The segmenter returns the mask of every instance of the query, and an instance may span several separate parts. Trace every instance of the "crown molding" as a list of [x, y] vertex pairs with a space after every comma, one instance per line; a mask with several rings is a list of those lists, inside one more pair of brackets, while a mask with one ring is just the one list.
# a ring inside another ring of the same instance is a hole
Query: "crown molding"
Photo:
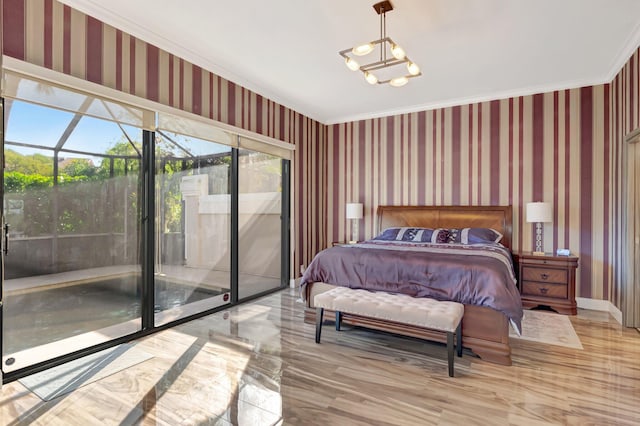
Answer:
[[88, 15], [97, 17], [105, 23], [121, 30], [203, 68], [213, 73], [322, 124], [327, 125], [363, 120], [469, 104], [556, 91], [609, 83], [613, 80], [640, 44], [640, 23], [636, 26], [616, 55], [607, 69], [599, 78], [589, 79], [582, 79], [560, 83], [527, 87], [441, 101], [437, 101], [397, 108], [387, 109], [365, 113], [331, 117], [317, 112], [311, 106], [298, 103], [283, 97], [270, 89], [250, 81], [217, 64], [210, 58], [204, 57], [185, 46], [147, 29], [126, 17], [116, 13], [108, 8], [108, 1], [103, 5], [91, 0], [58, 0]]
[[640, 22], [631, 33], [614, 58], [607, 73], [602, 78], [603, 82], [609, 83], [614, 79], [637, 49], [640, 45]]
[[556, 91], [573, 89], [588, 86], [592, 86], [602, 84], [608, 82], [583, 79], [566, 82], [546, 85], [534, 86], [498, 92], [493, 92], [469, 97], [457, 98], [445, 101], [437, 102], [439, 101], [398, 108], [378, 111], [376, 112], [359, 114], [342, 117], [331, 117], [324, 121], [323, 124], [330, 125], [384, 117], [418, 112], [450, 107], [467, 105], [484, 102], [512, 98]]
[[106, 24], [125, 32], [139, 39], [166, 51], [171, 54], [194, 64], [218, 76], [228, 80], [268, 99], [316, 121], [321, 122], [317, 117], [317, 113], [307, 108], [279, 95], [266, 87], [258, 85], [231, 71], [217, 64], [212, 60], [201, 55], [181, 44], [153, 31], [148, 30], [136, 22], [110, 10], [106, 1], [103, 5], [91, 0], [57, 0], [89, 16], [95, 17]]

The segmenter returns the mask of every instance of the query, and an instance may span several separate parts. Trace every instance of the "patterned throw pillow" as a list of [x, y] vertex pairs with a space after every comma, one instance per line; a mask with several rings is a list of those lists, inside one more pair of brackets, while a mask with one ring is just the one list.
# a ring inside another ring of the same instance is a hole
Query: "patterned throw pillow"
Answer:
[[497, 231], [493, 229], [489, 228], [469, 228], [467, 242], [468, 240], [468, 244], [481, 243], [489, 242], [494, 243], [498, 243], [502, 239], [503, 235]]
[[449, 234], [448, 235], [447, 243], [460, 243], [461, 241], [461, 229], [451, 228], [453, 229], [448, 229]]
[[373, 240], [384, 241], [398, 241], [421, 242], [432, 242], [434, 233], [434, 229], [425, 228], [403, 227], [386, 228], [381, 234], [373, 238]]
[[450, 237], [450, 230], [446, 229], [442, 229], [441, 228], [434, 230], [431, 240], [431, 242], [436, 243], [449, 243]]
[[502, 234], [495, 230], [490, 228], [464, 228], [460, 229], [449, 229], [449, 235], [448, 242], [451, 243], [471, 244], [486, 243], [498, 243], [502, 238]]

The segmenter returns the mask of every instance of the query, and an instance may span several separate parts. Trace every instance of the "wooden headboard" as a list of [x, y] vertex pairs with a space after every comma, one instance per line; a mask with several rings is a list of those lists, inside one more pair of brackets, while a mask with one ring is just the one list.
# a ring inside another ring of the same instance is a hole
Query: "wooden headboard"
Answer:
[[512, 206], [379, 206], [377, 211], [378, 221], [378, 233], [389, 227], [407, 226], [431, 228], [459, 228], [476, 227], [491, 228], [503, 234], [501, 244], [510, 249], [512, 232]]

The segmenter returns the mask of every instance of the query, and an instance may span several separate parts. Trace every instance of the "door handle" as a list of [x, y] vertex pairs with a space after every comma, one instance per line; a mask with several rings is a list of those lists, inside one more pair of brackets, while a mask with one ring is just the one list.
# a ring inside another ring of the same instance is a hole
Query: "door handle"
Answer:
[[10, 226], [9, 224], [5, 224], [4, 227], [4, 244], [3, 251], [5, 255], [8, 255], [9, 247], [9, 230]]

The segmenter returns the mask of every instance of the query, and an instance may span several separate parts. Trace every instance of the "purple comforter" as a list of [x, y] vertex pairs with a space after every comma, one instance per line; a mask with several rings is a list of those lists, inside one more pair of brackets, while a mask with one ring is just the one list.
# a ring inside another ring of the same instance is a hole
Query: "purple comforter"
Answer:
[[307, 283], [320, 282], [347, 287], [406, 294], [415, 297], [427, 297], [439, 300], [449, 300], [467, 304], [489, 307], [505, 314], [520, 333], [523, 307], [516, 284], [510, 252], [500, 244], [434, 244], [424, 243], [368, 241], [360, 244], [333, 247], [318, 253], [305, 272], [301, 281], [302, 294]]

